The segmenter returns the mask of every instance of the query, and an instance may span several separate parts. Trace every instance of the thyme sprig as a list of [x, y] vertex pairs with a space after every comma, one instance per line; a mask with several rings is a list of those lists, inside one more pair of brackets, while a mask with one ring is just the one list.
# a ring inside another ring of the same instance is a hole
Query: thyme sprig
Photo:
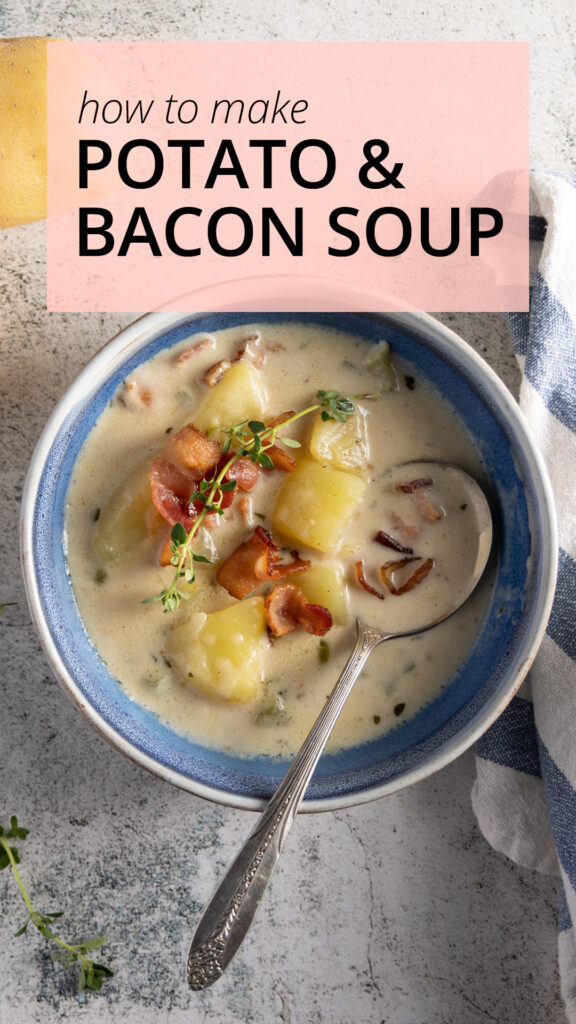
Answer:
[[178, 585], [181, 578], [189, 585], [195, 581], [194, 562], [210, 562], [207, 558], [194, 552], [193, 546], [199, 530], [207, 514], [211, 511], [223, 516], [222, 502], [226, 492], [234, 490], [237, 485], [236, 479], [226, 480], [227, 473], [239, 458], [245, 457], [264, 468], [273, 468], [274, 463], [268, 451], [278, 442], [289, 448], [299, 448], [301, 443], [292, 438], [278, 435], [278, 431], [313, 412], [320, 410], [322, 419], [346, 422], [355, 412], [354, 400], [360, 397], [369, 398], [374, 396], [360, 396], [344, 397], [335, 391], [318, 390], [316, 394], [317, 401], [272, 427], [258, 420], [245, 420], [231, 427], [223, 428], [225, 438], [221, 452], [229, 457], [221, 469], [215, 468], [210, 475], [201, 481], [198, 488], [190, 497], [191, 502], [200, 502], [202, 506], [188, 533], [180, 522], [172, 527], [170, 537], [171, 565], [176, 569], [169, 585], [153, 597], [145, 599], [143, 603], [161, 602], [164, 612], [172, 612], [178, 609], [182, 600], [191, 596], [185, 591], [180, 590]]
[[34, 908], [22, 880], [18, 867], [20, 857], [18, 848], [8, 841], [16, 839], [22, 841], [29, 835], [28, 830], [20, 826], [16, 816], [12, 815], [10, 819], [10, 827], [6, 830], [0, 825], [0, 870], [10, 867], [17, 883], [28, 912], [24, 925], [14, 935], [20, 936], [26, 933], [29, 925], [33, 924], [44, 937], [57, 945], [60, 949], [52, 954], [53, 961], [62, 963], [66, 967], [77, 962], [80, 966], [78, 981], [78, 991], [88, 988], [96, 990], [100, 989], [105, 978], [112, 977], [114, 973], [109, 967], [92, 959], [88, 952], [98, 949], [105, 944], [106, 938], [102, 936], [89, 938], [80, 943], [69, 943], [53, 932], [53, 922], [64, 915], [62, 911], [43, 913]]

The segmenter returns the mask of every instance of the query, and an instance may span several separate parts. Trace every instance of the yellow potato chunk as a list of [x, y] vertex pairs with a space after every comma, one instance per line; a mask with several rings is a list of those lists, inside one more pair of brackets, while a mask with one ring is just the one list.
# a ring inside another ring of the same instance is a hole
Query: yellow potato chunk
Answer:
[[337, 563], [316, 563], [306, 572], [299, 575], [297, 584], [301, 589], [309, 603], [321, 605], [330, 611], [334, 622], [338, 624], [343, 624], [347, 622], [349, 617], [349, 603], [346, 582], [343, 571]]
[[125, 478], [101, 509], [95, 510], [96, 520], [92, 538], [93, 552], [102, 564], [112, 564], [134, 553], [150, 536], [155, 526], [163, 522], [152, 504], [150, 483], [148, 477], [148, 466], [140, 466]]
[[313, 458], [338, 469], [359, 472], [366, 469], [369, 457], [369, 446], [365, 411], [357, 406], [355, 413], [345, 422], [339, 422], [335, 420], [323, 420], [319, 413], [313, 425], [309, 441], [309, 450]]
[[229, 427], [248, 419], [261, 420], [267, 407], [266, 395], [258, 371], [251, 363], [241, 360], [231, 366], [220, 381], [209, 390], [193, 415], [193, 421], [201, 431], [213, 435], [222, 428]]
[[347, 525], [356, 507], [361, 500], [367, 483], [360, 477], [308, 459], [300, 459], [295, 471], [288, 475], [280, 490], [272, 517], [273, 526], [292, 539], [323, 552], [332, 552], [337, 550]]
[[46, 216], [46, 175], [47, 171], [46, 132], [46, 38], [32, 37], [0, 40], [0, 228], [42, 219]]
[[263, 678], [263, 648], [265, 640], [264, 597], [257, 596], [250, 598], [218, 611], [205, 615], [197, 614], [173, 629], [168, 636], [166, 653], [171, 665], [185, 681], [211, 697], [224, 701], [247, 702], [258, 694]]

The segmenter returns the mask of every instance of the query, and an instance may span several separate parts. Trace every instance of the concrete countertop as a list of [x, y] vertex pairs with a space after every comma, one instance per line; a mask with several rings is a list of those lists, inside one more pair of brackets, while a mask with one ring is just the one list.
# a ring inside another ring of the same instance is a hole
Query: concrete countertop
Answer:
[[[564, 1024], [556, 966], [556, 881], [517, 867], [491, 849], [480, 835], [469, 801], [475, 766], [472, 751], [433, 777], [385, 800], [335, 813], [300, 816], [248, 940], [222, 980], [203, 994], [190, 994], [184, 983], [184, 961], [192, 923], [254, 820], [254, 815], [205, 803], [145, 773], [106, 745], [79, 715], [51, 675], [31, 625], [22, 588], [18, 554], [19, 502], [26, 468], [41, 429], [57, 399], [92, 354], [133, 316], [118, 314], [48, 314], [45, 310], [45, 224], [33, 224], [0, 232], [1, 518], [0, 603], [15, 601], [0, 618], [1, 688], [0, 824], [15, 812], [31, 834], [22, 846], [22, 873], [41, 910], [64, 909], [61, 931], [106, 932], [109, 941], [102, 956], [117, 972], [100, 993], [76, 995], [72, 977], [50, 961], [48, 945], [37, 932], [14, 938], [26, 914], [10, 872], [0, 874], [0, 1024], [111, 1021], [145, 1024], [256, 1022], [286, 1024]], [[570, 170], [574, 83], [570, 30], [572, 3], [487, 2], [478, 10], [442, 2], [424, 11], [412, 0], [400, 11], [372, 0], [357, 8], [351, 0], [303, 0], [280, 12], [259, 0], [230, 3], [138, 0], [125, 10], [110, 0], [6, 0], [0, 12], [0, 35], [49, 34], [72, 38], [355, 39], [515, 39], [532, 41], [532, 165]], [[518, 378], [504, 319], [498, 315], [456, 314], [442, 318], [475, 345], [514, 391]]]

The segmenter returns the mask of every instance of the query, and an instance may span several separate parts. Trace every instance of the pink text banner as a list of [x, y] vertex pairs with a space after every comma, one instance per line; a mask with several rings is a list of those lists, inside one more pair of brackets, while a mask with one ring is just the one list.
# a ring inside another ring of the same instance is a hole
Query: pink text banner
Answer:
[[298, 305], [320, 311], [335, 308], [495, 311], [528, 309], [528, 46], [521, 43], [232, 43], [201, 42], [71, 43], [52, 41], [48, 48], [48, 309], [56, 311], [184, 311], [197, 308], [274, 309]]

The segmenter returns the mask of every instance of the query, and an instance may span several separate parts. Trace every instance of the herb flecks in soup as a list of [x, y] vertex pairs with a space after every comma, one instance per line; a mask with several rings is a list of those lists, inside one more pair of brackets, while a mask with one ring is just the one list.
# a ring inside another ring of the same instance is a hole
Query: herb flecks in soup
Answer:
[[[158, 354], [128, 378], [87, 439], [70, 488], [66, 530], [70, 573], [85, 627], [111, 672], [132, 697], [180, 731], [213, 746], [243, 754], [290, 755], [298, 748], [323, 704], [353, 644], [356, 617], [398, 631], [432, 620], [467, 569], [474, 515], [460, 496], [424, 470], [427, 459], [457, 463], [478, 479], [484, 474], [477, 451], [450, 407], [410, 366], [395, 358], [386, 342], [376, 346], [337, 332], [301, 324], [257, 327], [194, 337]], [[458, 615], [426, 634], [396, 641], [374, 652], [345, 708], [331, 742], [334, 748], [368, 741], [397, 726], [428, 704], [453, 676], [473, 646], [489, 597], [485, 584]], [[414, 474], [390, 469], [411, 460], [421, 461]]]

